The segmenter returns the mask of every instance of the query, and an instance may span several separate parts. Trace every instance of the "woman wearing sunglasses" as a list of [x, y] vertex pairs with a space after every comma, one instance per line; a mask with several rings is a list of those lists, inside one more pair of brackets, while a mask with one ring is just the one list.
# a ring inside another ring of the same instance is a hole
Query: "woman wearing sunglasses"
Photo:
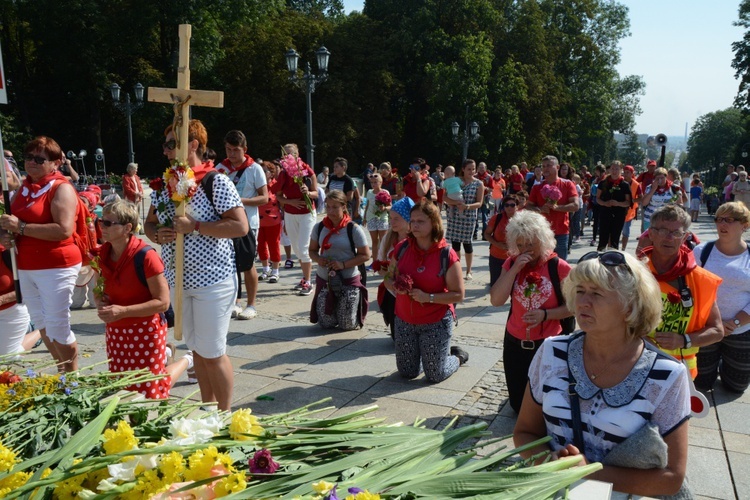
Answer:
[[[546, 436], [553, 437], [549, 443], [520, 453], [526, 458], [551, 449], [554, 459], [573, 455], [580, 456], [585, 463], [603, 462], [603, 469], [587, 477], [612, 483], [615, 491], [646, 496], [673, 495], [679, 491], [689, 494], [684, 483], [688, 448], [688, 421], [691, 411], [686, 366], [644, 343], [644, 337], [660, 323], [662, 310], [659, 286], [647, 267], [632, 256], [615, 250], [600, 254], [592, 252], [582, 257], [563, 284], [564, 297], [574, 310], [581, 332], [545, 340], [531, 364], [522, 407], [514, 431], [515, 446], [521, 446]], [[646, 442], [660, 444], [663, 439], [668, 449], [657, 454], [659, 459], [647, 465], [641, 461], [646, 453]], [[624, 452], [632, 445], [637, 451]]]
[[516, 214], [507, 225], [506, 234], [508, 257], [504, 262], [500, 276], [490, 290], [490, 298], [492, 306], [499, 307], [510, 299], [511, 303], [503, 343], [503, 361], [511, 408], [518, 413], [523, 399], [531, 360], [545, 338], [560, 335], [562, 331], [560, 320], [571, 315], [555, 288], [570, 273], [570, 265], [558, 257], [554, 251], [556, 244], [555, 236], [546, 218], [539, 213], [525, 210]]
[[168, 375], [164, 378], [147, 383], [136, 384], [126, 389], [140, 392], [148, 399], [164, 399], [169, 397], [170, 388], [182, 373], [193, 368], [193, 356], [190, 352], [175, 363], [166, 364], [175, 355], [175, 346], [167, 344], [168, 327], [164, 314], [169, 305], [169, 289], [164, 273], [164, 266], [158, 254], [135, 235], [140, 220], [136, 205], [123, 199], [104, 206], [102, 218], [98, 220], [104, 243], [98, 253], [103, 282], [103, 294], [97, 298], [97, 312], [100, 319], [106, 323], [105, 340], [110, 372], [120, 372], [147, 368], [155, 375]]
[[494, 285], [501, 273], [503, 264], [508, 257], [508, 246], [506, 240], [506, 231], [508, 223], [512, 217], [516, 214], [519, 208], [519, 198], [514, 194], [505, 197], [502, 201], [502, 210], [492, 217], [488, 223], [484, 233], [484, 237], [490, 244], [489, 266], [490, 274], [490, 286]]
[[743, 235], [750, 227], [750, 210], [741, 202], [736, 201], [723, 204], [717, 210], [715, 220], [718, 237], [715, 241], [698, 245], [693, 251], [695, 259], [702, 267], [723, 279], [717, 293], [716, 301], [718, 305], [724, 330], [724, 336], [720, 342], [702, 347], [697, 354], [697, 368], [698, 374], [695, 380], [696, 387], [706, 390], [711, 390], [719, 374], [724, 387], [733, 393], [743, 393], [750, 385], [750, 366], [747, 361], [750, 357], [750, 250], [747, 243], [743, 240]]
[[45, 344], [61, 371], [76, 371], [78, 366], [78, 348], [75, 336], [70, 328], [70, 305], [74, 287], [82, 262], [82, 255], [73, 238], [78, 203], [76, 190], [58, 170], [64, 155], [58, 143], [49, 137], [40, 136], [27, 143], [24, 149], [25, 168], [27, 176], [14, 198], [12, 204], [12, 215], [1, 215], [0, 226], [5, 232], [0, 239], [0, 243], [8, 249], [14, 240], [17, 250], [17, 266], [24, 302], [27, 306], [32, 322], [40, 331]]

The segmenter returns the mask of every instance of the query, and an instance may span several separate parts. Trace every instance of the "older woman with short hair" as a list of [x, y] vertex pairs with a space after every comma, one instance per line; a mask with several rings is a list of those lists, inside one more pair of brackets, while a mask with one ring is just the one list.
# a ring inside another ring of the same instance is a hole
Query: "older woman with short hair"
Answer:
[[716, 298], [724, 330], [724, 337], [717, 343], [701, 347], [697, 355], [697, 376], [694, 383], [701, 389], [710, 390], [720, 374], [723, 387], [734, 393], [743, 393], [750, 385], [750, 300], [750, 249], [742, 237], [750, 226], [750, 210], [741, 202], [735, 201], [720, 205], [714, 219], [718, 236], [718, 240], [700, 244], [693, 250], [695, 259], [703, 268], [722, 278]]
[[[522, 452], [526, 458], [551, 449], [555, 458], [580, 454], [584, 462], [603, 462], [603, 469], [592, 474], [590, 478], [612, 483], [616, 491], [646, 496], [689, 494], [684, 483], [688, 448], [688, 419], [691, 415], [688, 375], [684, 365], [650, 346], [643, 338], [661, 322], [661, 300], [659, 286], [647, 267], [633, 256], [615, 250], [601, 254], [594, 252], [584, 255], [563, 284], [564, 296], [573, 309], [582, 332], [545, 340], [529, 368], [529, 381], [514, 432], [515, 446], [523, 446], [545, 436], [552, 436], [551, 442]], [[654, 462], [644, 463], [646, 452], [663, 439], [667, 450], [654, 454]], [[636, 447], [639, 453], [624, 452], [630, 446]]]
[[570, 265], [553, 252], [557, 242], [547, 219], [538, 212], [522, 211], [509, 220], [506, 230], [506, 243], [508, 247], [508, 257], [503, 264], [500, 276], [490, 290], [491, 305], [498, 307], [510, 299], [511, 306], [506, 325], [503, 346], [504, 369], [511, 407], [519, 413], [527, 380], [528, 369], [534, 355], [545, 338], [558, 335], [563, 331], [559, 320], [572, 315], [554, 289], [570, 272]]

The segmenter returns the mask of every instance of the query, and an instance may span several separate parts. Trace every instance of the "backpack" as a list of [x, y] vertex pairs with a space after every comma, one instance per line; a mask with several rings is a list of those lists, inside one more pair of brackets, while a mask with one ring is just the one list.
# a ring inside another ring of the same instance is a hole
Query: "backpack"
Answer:
[[[354, 222], [350, 221], [347, 225], [347, 234], [350, 244], [352, 251], [356, 256], [357, 250], [353, 238]], [[367, 277], [367, 271], [366, 267], [364, 263], [357, 266], [360, 273], [362, 285], [366, 285]], [[319, 242], [323, 227], [325, 226], [321, 223], [318, 224], [317, 240]]]
[[[705, 267], [708, 258], [715, 245], [715, 240], [707, 243], [705, 247], [702, 250], [700, 256], [701, 267]], [[750, 244], [748, 244], [747, 250], [750, 254]]]
[[[92, 252], [97, 246], [95, 232], [90, 231], [87, 219], [91, 217], [90, 212], [76, 192], [76, 201], [77, 201], [74, 225], [74, 230], [72, 236], [74, 243], [78, 248], [81, 254], [82, 260], [82, 266], [90, 265], [92, 258]], [[61, 183], [55, 183], [51, 191], [50, 199], [52, 199]]]
[[[136, 275], [144, 287], [148, 288], [147, 279], [145, 275], [144, 264], [146, 254], [153, 249], [150, 245], [146, 245], [138, 251], [134, 257], [134, 264]], [[167, 321], [168, 327], [174, 327], [174, 311], [170, 302], [170, 304], [167, 311], [159, 314]]]

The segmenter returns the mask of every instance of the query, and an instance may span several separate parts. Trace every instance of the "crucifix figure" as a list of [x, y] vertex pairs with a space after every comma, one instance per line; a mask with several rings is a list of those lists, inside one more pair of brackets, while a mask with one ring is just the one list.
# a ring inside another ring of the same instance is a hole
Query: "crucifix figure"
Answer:
[[[188, 154], [188, 135], [189, 107], [194, 106], [223, 107], [224, 93], [219, 91], [203, 91], [190, 89], [189, 49], [191, 34], [191, 25], [182, 23], [179, 27], [179, 58], [177, 88], [164, 88], [148, 87], [148, 102], [154, 102], [172, 104], [174, 109], [173, 129], [176, 143], [176, 160], [180, 163], [186, 163]], [[174, 306], [175, 316], [174, 335], [177, 340], [182, 340], [182, 303], [184, 276], [184, 234], [177, 234], [175, 245], [175, 275]], [[176, 216], [185, 216], [187, 201], [182, 201], [175, 206]]]

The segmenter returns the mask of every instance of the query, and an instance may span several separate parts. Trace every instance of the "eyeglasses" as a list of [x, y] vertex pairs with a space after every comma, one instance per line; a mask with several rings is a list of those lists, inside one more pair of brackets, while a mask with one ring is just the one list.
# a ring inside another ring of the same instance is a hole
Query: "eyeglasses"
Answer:
[[29, 154], [24, 156], [24, 160], [28, 162], [29, 162], [33, 161], [35, 164], [40, 165], [44, 164], [48, 159], [41, 156], [38, 156]]
[[128, 223], [116, 222], [118, 221], [113, 221], [102, 219], [98, 219], [98, 223], [108, 228], [112, 226], [113, 225], [124, 225]]
[[337, 206], [331, 206], [327, 204], [325, 206], [326, 211], [327, 210], [336, 210], [343, 209], [344, 207], [343, 205]]
[[513, 208], [517, 207], [517, 204], [513, 203], [507, 203], [502, 206], [507, 207], [515, 207]]
[[671, 231], [666, 228], [657, 228], [651, 227], [649, 230], [650, 234], [656, 234], [661, 237], [665, 238], [669, 237], [678, 239], [683, 237], [687, 233], [682, 230], [677, 230]]
[[164, 143], [163, 142], [162, 148], [171, 151], [175, 149], [176, 147], [176, 140], [173, 139]]
[[732, 217], [715, 217], [714, 220], [717, 224], [724, 222], [731, 224], [739, 220]]
[[578, 261], [579, 263], [596, 258], [600, 261], [601, 264], [607, 267], [613, 267], [624, 266], [627, 271], [631, 274], [633, 274], [629, 266], [623, 253], [615, 251], [609, 251], [601, 253], [594, 251], [582, 256]]

